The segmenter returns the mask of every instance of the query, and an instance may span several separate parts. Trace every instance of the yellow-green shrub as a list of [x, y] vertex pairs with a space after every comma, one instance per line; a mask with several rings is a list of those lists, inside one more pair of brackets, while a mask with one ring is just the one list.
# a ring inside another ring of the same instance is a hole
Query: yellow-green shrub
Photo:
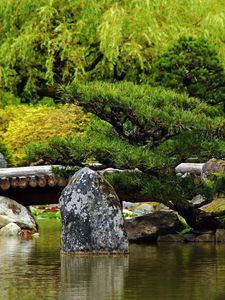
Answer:
[[0, 137], [5, 141], [9, 148], [13, 153], [14, 158], [19, 165], [23, 164], [24, 162], [23, 146], [34, 141], [44, 141], [53, 136], [57, 136], [61, 137], [72, 134], [81, 134], [84, 129], [84, 126], [88, 120], [88, 115], [84, 114], [81, 109], [74, 105], [63, 105], [55, 107], [53, 106], [36, 106], [20, 105], [18, 106], [7, 106], [4, 110], [0, 110]]

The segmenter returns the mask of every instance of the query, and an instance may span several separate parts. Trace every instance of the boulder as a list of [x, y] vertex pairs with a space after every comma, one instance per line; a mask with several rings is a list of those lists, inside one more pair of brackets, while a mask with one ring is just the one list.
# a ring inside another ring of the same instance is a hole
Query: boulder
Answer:
[[224, 212], [224, 216], [225, 214], [225, 197], [222, 197], [218, 198], [213, 199], [210, 203], [209, 203], [201, 207], [200, 209], [205, 212], [212, 213]]
[[213, 179], [213, 173], [224, 173], [225, 171], [225, 160], [224, 160], [211, 159], [203, 165], [201, 176], [202, 180], [204, 180], [208, 178], [211, 179]]
[[112, 186], [101, 176], [96, 172], [86, 167], [78, 171], [71, 179], [69, 183], [62, 192], [59, 202], [62, 219], [61, 248], [62, 253], [87, 254], [92, 254], [96, 253], [100, 254], [109, 253], [128, 253], [128, 240], [124, 228], [124, 224], [120, 202]]
[[7, 163], [3, 155], [0, 153], [0, 168], [7, 168]]
[[15, 223], [21, 228], [25, 228], [35, 230], [37, 229], [37, 226], [35, 220], [27, 208], [21, 205], [15, 201], [6, 197], [0, 196], [0, 228], [5, 226], [10, 223]]
[[19, 235], [21, 231], [21, 229], [17, 224], [13, 223], [9, 223], [9, 224], [0, 229], [0, 236], [3, 236], [7, 237], [12, 236], [10, 237], [14, 236], [14, 237]]
[[154, 213], [134, 218], [125, 220], [125, 228], [127, 232], [128, 239], [132, 241], [156, 241], [157, 237], [161, 235], [170, 234], [176, 233], [180, 228], [180, 222], [176, 213], [172, 211], [160, 211]]

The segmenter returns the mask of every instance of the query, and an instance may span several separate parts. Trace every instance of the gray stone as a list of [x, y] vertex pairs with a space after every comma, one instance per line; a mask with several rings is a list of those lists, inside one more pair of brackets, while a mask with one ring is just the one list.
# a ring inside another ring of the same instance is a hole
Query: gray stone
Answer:
[[194, 208], [195, 207], [200, 207], [200, 206], [205, 204], [207, 203], [207, 199], [201, 195], [199, 194], [192, 198], [191, 202]]
[[210, 159], [209, 161], [204, 164], [202, 170], [201, 177], [203, 181], [207, 179], [213, 179], [213, 173], [224, 173], [225, 171], [225, 160]]
[[162, 203], [159, 203], [158, 207], [157, 205], [157, 210], [164, 211], [172, 211], [170, 208]]
[[175, 234], [169, 234], [167, 235], [162, 235], [157, 238], [157, 242], [172, 242], [181, 243], [185, 242], [184, 236], [183, 238], [181, 235]]
[[14, 236], [18, 236], [20, 234], [21, 230], [21, 228], [16, 224], [14, 223], [10, 223], [8, 224], [2, 228], [0, 230], [0, 236], [6, 236], [4, 237]]
[[195, 238], [195, 242], [215, 242], [215, 235], [213, 231], [209, 231], [199, 235]]
[[35, 220], [27, 208], [21, 205], [15, 201], [6, 197], [0, 196], [0, 228], [10, 223], [15, 223], [21, 228], [25, 228], [35, 230], [37, 229]]
[[4, 160], [4, 156], [0, 153], [0, 168], [7, 168], [7, 163], [5, 159]]
[[217, 229], [215, 234], [216, 242], [223, 242], [224, 244], [225, 240], [225, 230], [223, 229]]
[[182, 175], [187, 173], [191, 174], [200, 175], [202, 171], [203, 165], [205, 164], [201, 163], [182, 163], [177, 166], [176, 165], [175, 171], [177, 174], [179, 173], [183, 174]]
[[123, 209], [130, 209], [131, 210], [134, 204], [135, 203], [124, 201], [123, 201], [122, 205], [123, 203]]
[[61, 251], [64, 253], [85, 254], [100, 253], [128, 253], [128, 241], [124, 227], [122, 212], [119, 200], [114, 190], [104, 178], [97, 173], [86, 167], [79, 171], [73, 176], [68, 184], [63, 191], [59, 200], [62, 219]]
[[140, 206], [136, 207], [138, 208], [133, 211], [136, 214], [149, 214], [154, 212], [154, 209], [152, 205], [145, 203], [144, 204], [140, 204]]
[[177, 214], [172, 211], [163, 211], [159, 212], [155, 212], [155, 213], [142, 216], [125, 220], [125, 228], [127, 232], [128, 239], [132, 241], [155, 241], [158, 236], [168, 234], [176, 233], [180, 228], [180, 222], [178, 218]]

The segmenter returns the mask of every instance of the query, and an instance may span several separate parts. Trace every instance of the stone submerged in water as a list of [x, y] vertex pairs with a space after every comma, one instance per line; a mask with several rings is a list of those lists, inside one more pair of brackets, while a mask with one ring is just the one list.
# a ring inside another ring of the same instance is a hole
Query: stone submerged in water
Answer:
[[62, 219], [62, 225], [61, 248], [62, 253], [87, 254], [101, 254], [128, 253], [128, 241], [124, 227], [124, 223], [119, 200], [114, 190], [106, 180], [96, 172], [86, 167], [79, 171], [73, 176], [68, 184], [63, 191], [59, 200]]

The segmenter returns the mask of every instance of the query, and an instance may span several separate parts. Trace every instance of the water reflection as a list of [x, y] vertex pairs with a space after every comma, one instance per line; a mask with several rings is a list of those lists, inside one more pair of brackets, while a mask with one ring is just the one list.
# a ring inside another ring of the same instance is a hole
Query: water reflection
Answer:
[[124, 289], [124, 281], [128, 268], [128, 256], [83, 256], [61, 255], [61, 288], [60, 299], [71, 299], [82, 300], [95, 299], [102, 300], [121, 299]]
[[23, 240], [19, 238], [5, 238], [1, 237], [0, 242], [0, 299], [9, 300], [25, 300], [48, 299], [57, 299], [59, 290], [60, 280], [60, 269], [59, 250], [58, 252], [59, 244], [58, 231], [56, 236], [55, 231], [50, 228], [57, 228], [57, 224], [54, 223], [54, 227], [50, 226], [46, 224], [45, 233], [40, 239], [27, 240]]
[[60, 223], [55, 221], [42, 221], [40, 225], [40, 238], [28, 241], [12, 238], [0, 239], [0, 300], [37, 300], [41, 299], [60, 300], [147, 300], [221, 300], [225, 299], [225, 244], [214, 244], [208, 243], [198, 244], [180, 244], [142, 245], [130, 245], [130, 256], [87, 256], [83, 257], [66, 255], [60, 256]]
[[225, 278], [225, 244], [219, 244], [217, 245], [209, 243], [201, 244], [177, 244], [153, 245], [144, 246], [134, 245], [130, 246], [130, 251], [129, 272], [125, 282], [124, 298], [129, 300], [138, 299], [161, 300], [178, 299], [186, 300], [194, 299], [198, 300], [207, 299], [212, 300], [225, 299], [225, 288], [224, 284]]

